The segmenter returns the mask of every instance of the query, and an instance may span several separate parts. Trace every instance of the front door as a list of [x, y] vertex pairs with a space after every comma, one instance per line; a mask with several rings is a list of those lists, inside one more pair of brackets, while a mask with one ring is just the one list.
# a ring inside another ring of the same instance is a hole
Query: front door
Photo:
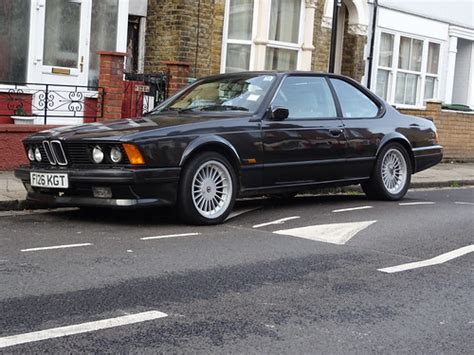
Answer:
[[272, 103], [272, 107], [283, 107], [289, 109], [289, 117], [282, 121], [267, 119], [262, 122], [264, 150], [264, 184], [268, 186], [301, 185], [338, 180], [344, 178], [344, 164], [347, 147], [342, 121], [338, 117], [336, 106], [327, 79], [323, 76], [296, 75], [285, 78]]
[[35, 50], [33, 81], [41, 83], [72, 85], [87, 85], [88, 62], [90, 26], [91, 0], [44, 0], [38, 2], [36, 9], [38, 15], [36, 41], [38, 47]]

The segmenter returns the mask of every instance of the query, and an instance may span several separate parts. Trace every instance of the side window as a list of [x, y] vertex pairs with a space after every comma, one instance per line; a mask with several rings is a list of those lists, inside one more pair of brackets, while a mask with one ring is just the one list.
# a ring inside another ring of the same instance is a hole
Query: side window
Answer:
[[342, 80], [332, 78], [330, 80], [337, 94], [341, 107], [342, 113], [344, 118], [372, 118], [377, 116], [379, 109], [375, 103], [361, 91], [352, 85]]
[[307, 119], [316, 118], [333, 118], [337, 117], [336, 109], [334, 101], [328, 84], [324, 77], [316, 77], [291, 76], [284, 79], [281, 86], [272, 103], [272, 107], [282, 106], [289, 110], [289, 120]]

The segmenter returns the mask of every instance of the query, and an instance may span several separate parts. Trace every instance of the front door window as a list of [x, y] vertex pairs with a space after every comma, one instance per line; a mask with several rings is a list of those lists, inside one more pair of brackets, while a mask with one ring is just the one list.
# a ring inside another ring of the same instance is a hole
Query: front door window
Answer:
[[60, 0], [48, 0], [46, 3], [46, 15], [44, 39], [44, 52], [43, 64], [47, 66], [73, 68], [77, 68], [79, 60], [79, 44], [81, 13], [81, 2], [73, 0], [66, 1]]

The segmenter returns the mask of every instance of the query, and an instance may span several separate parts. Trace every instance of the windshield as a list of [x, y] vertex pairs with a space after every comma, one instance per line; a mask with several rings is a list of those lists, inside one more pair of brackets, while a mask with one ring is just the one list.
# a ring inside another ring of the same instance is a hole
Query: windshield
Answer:
[[275, 78], [275, 75], [259, 75], [248, 75], [225, 77], [220, 77], [203, 81], [190, 89], [185, 91], [177, 98], [166, 105], [158, 108], [155, 112], [171, 111], [185, 112], [208, 111], [238, 111], [254, 113], [257, 110]]

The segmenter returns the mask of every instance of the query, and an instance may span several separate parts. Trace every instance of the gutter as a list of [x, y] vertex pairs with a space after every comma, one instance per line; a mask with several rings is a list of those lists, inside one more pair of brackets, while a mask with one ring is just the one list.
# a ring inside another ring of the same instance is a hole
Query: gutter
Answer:
[[375, 43], [375, 39], [377, 23], [378, 1], [379, 0], [374, 0], [373, 7], [373, 16], [372, 20], [371, 37], [370, 48], [368, 60], [367, 86], [367, 87], [370, 91], [371, 88], [372, 77], [373, 61], [374, 49]]

